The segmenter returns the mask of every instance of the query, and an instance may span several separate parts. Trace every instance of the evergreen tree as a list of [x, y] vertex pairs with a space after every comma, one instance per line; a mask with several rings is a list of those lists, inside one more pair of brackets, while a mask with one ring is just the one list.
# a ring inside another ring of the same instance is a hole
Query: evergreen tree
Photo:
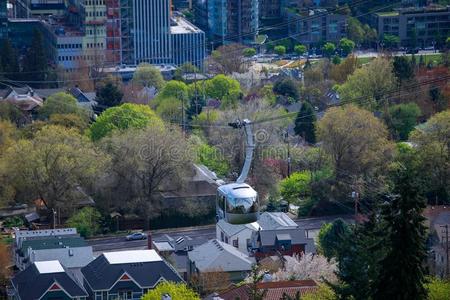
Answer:
[[296, 118], [295, 122], [295, 126], [294, 130], [296, 134], [302, 136], [309, 143], [316, 143], [315, 127], [316, 117], [315, 112], [313, 108], [310, 103], [305, 101], [302, 106]]
[[377, 282], [373, 300], [383, 299], [416, 300], [426, 299], [426, 290], [424, 286], [425, 280], [423, 262], [426, 257], [426, 229], [423, 223], [425, 219], [422, 215], [422, 212], [425, 207], [425, 202], [421, 195], [420, 187], [421, 185], [419, 181], [421, 176], [413, 165], [415, 161], [409, 160], [402, 163], [393, 174], [394, 192], [395, 196], [389, 197], [390, 201], [383, 210], [382, 214], [384, 225], [385, 239], [384, 246], [388, 249], [386, 254], [380, 262], [380, 273]]
[[348, 299], [363, 300], [370, 299], [374, 289], [374, 284], [378, 276], [379, 268], [378, 264], [381, 257], [383, 257], [383, 246], [380, 241], [380, 236], [378, 223], [374, 214], [372, 214], [367, 222], [362, 225], [355, 225], [350, 233], [342, 235], [340, 240], [335, 246], [336, 259], [338, 264], [338, 270], [336, 274], [339, 280], [338, 284], [329, 284], [335, 292], [339, 299]]
[[2, 42], [0, 52], [0, 63], [2, 72], [4, 72], [4, 77], [14, 80], [18, 79], [20, 70], [19, 67], [17, 54], [15, 50], [12, 46], [9, 39], [4, 39]]
[[98, 85], [97, 90], [97, 95], [96, 100], [101, 107], [102, 108], [115, 106], [120, 104], [122, 100], [123, 94], [124, 93], [120, 90], [119, 81], [112, 77], [107, 77]]
[[[44, 48], [42, 33], [37, 30], [34, 30], [31, 44], [26, 53], [23, 66], [24, 76], [25, 79], [31, 81], [45, 81], [48, 76], [48, 66], [47, 57]], [[41, 86], [44, 84], [32, 84], [35, 86]]]

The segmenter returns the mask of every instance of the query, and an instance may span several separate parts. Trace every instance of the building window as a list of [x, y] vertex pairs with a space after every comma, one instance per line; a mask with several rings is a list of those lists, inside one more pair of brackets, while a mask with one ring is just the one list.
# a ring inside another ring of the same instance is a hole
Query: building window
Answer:
[[238, 248], [238, 239], [234, 239], [236, 240], [233, 240], [233, 246], [237, 248]]

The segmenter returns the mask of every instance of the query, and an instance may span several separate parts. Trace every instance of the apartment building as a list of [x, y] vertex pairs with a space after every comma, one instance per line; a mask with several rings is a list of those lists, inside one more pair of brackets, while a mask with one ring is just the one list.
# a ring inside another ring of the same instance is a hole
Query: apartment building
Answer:
[[372, 16], [373, 25], [377, 30], [380, 38], [387, 34], [400, 37], [400, 45], [408, 47], [424, 47], [442, 44], [450, 33], [450, 6], [445, 7], [439, 6], [428, 6], [430, 7], [410, 8], [399, 9], [394, 11], [377, 13]]

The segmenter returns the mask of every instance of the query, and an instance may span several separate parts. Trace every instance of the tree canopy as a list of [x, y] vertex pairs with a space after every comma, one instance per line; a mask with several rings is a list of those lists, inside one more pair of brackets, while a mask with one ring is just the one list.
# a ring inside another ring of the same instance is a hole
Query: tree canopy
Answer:
[[153, 66], [147, 63], [141, 63], [137, 68], [134, 74], [132, 79], [133, 83], [145, 87], [154, 87], [159, 90], [163, 87], [165, 83], [160, 71]]
[[296, 134], [301, 136], [309, 143], [315, 144], [316, 140], [315, 130], [316, 116], [315, 111], [309, 102], [305, 101], [302, 106], [295, 120], [295, 125], [294, 130]]
[[159, 284], [155, 288], [146, 293], [142, 298], [142, 300], [159, 300], [163, 299], [163, 295], [169, 295], [171, 300], [200, 300], [199, 296], [196, 292], [192, 290], [184, 283], [163, 282]]
[[162, 127], [163, 125], [161, 120], [148, 106], [136, 104], [126, 103], [119, 106], [113, 107], [106, 110], [101, 114], [91, 126], [89, 130], [89, 134], [92, 140], [96, 141], [106, 136], [115, 130], [124, 130], [130, 128], [143, 128], [151, 124]]
[[83, 107], [79, 106], [77, 100], [71, 95], [65, 92], [59, 92], [48, 97], [43, 106], [38, 110], [38, 114], [41, 119], [48, 119], [54, 114], [61, 114], [59, 115], [68, 114], [72, 114], [76, 115], [85, 120], [89, 119], [89, 114], [87, 110]]
[[335, 53], [336, 49], [336, 48], [335, 44], [331, 43], [332, 42], [326, 42], [322, 48], [322, 50], [324, 54], [324, 56], [329, 57], [330, 57]]

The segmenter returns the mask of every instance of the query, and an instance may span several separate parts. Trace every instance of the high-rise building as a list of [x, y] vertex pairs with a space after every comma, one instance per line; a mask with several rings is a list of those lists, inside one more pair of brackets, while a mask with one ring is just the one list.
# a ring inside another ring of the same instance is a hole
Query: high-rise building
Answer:
[[7, 37], [8, 29], [8, 15], [7, 4], [7, 0], [0, 0], [0, 40], [1, 40]]
[[85, 54], [85, 58], [89, 63], [102, 66], [105, 60], [106, 38], [106, 9], [105, 0], [84, 0], [83, 10], [84, 14], [84, 30], [83, 47]]
[[223, 44], [233, 42], [237, 42], [245, 44], [249, 44], [254, 43], [258, 34], [259, 18], [259, 0], [208, 0], [208, 20], [211, 37], [214, 42], [220, 41]]
[[105, 52], [107, 65], [117, 65], [121, 60], [121, 33], [120, 28], [121, 24], [120, 19], [120, 11], [119, 0], [106, 0], [106, 18], [107, 16], [106, 25], [106, 50]]
[[172, 51], [173, 63], [176, 65], [181, 65], [185, 63], [190, 63], [197, 66], [201, 69], [203, 65], [203, 61], [205, 57], [206, 46], [205, 41], [205, 33], [201, 30], [190, 23], [186, 20], [180, 17], [172, 18], [171, 34], [172, 38]]
[[170, 18], [171, 4], [171, 0], [121, 0], [121, 24], [122, 62], [128, 64], [138, 64], [142, 62], [147, 62], [153, 64], [163, 64], [171, 62], [171, 51]]

